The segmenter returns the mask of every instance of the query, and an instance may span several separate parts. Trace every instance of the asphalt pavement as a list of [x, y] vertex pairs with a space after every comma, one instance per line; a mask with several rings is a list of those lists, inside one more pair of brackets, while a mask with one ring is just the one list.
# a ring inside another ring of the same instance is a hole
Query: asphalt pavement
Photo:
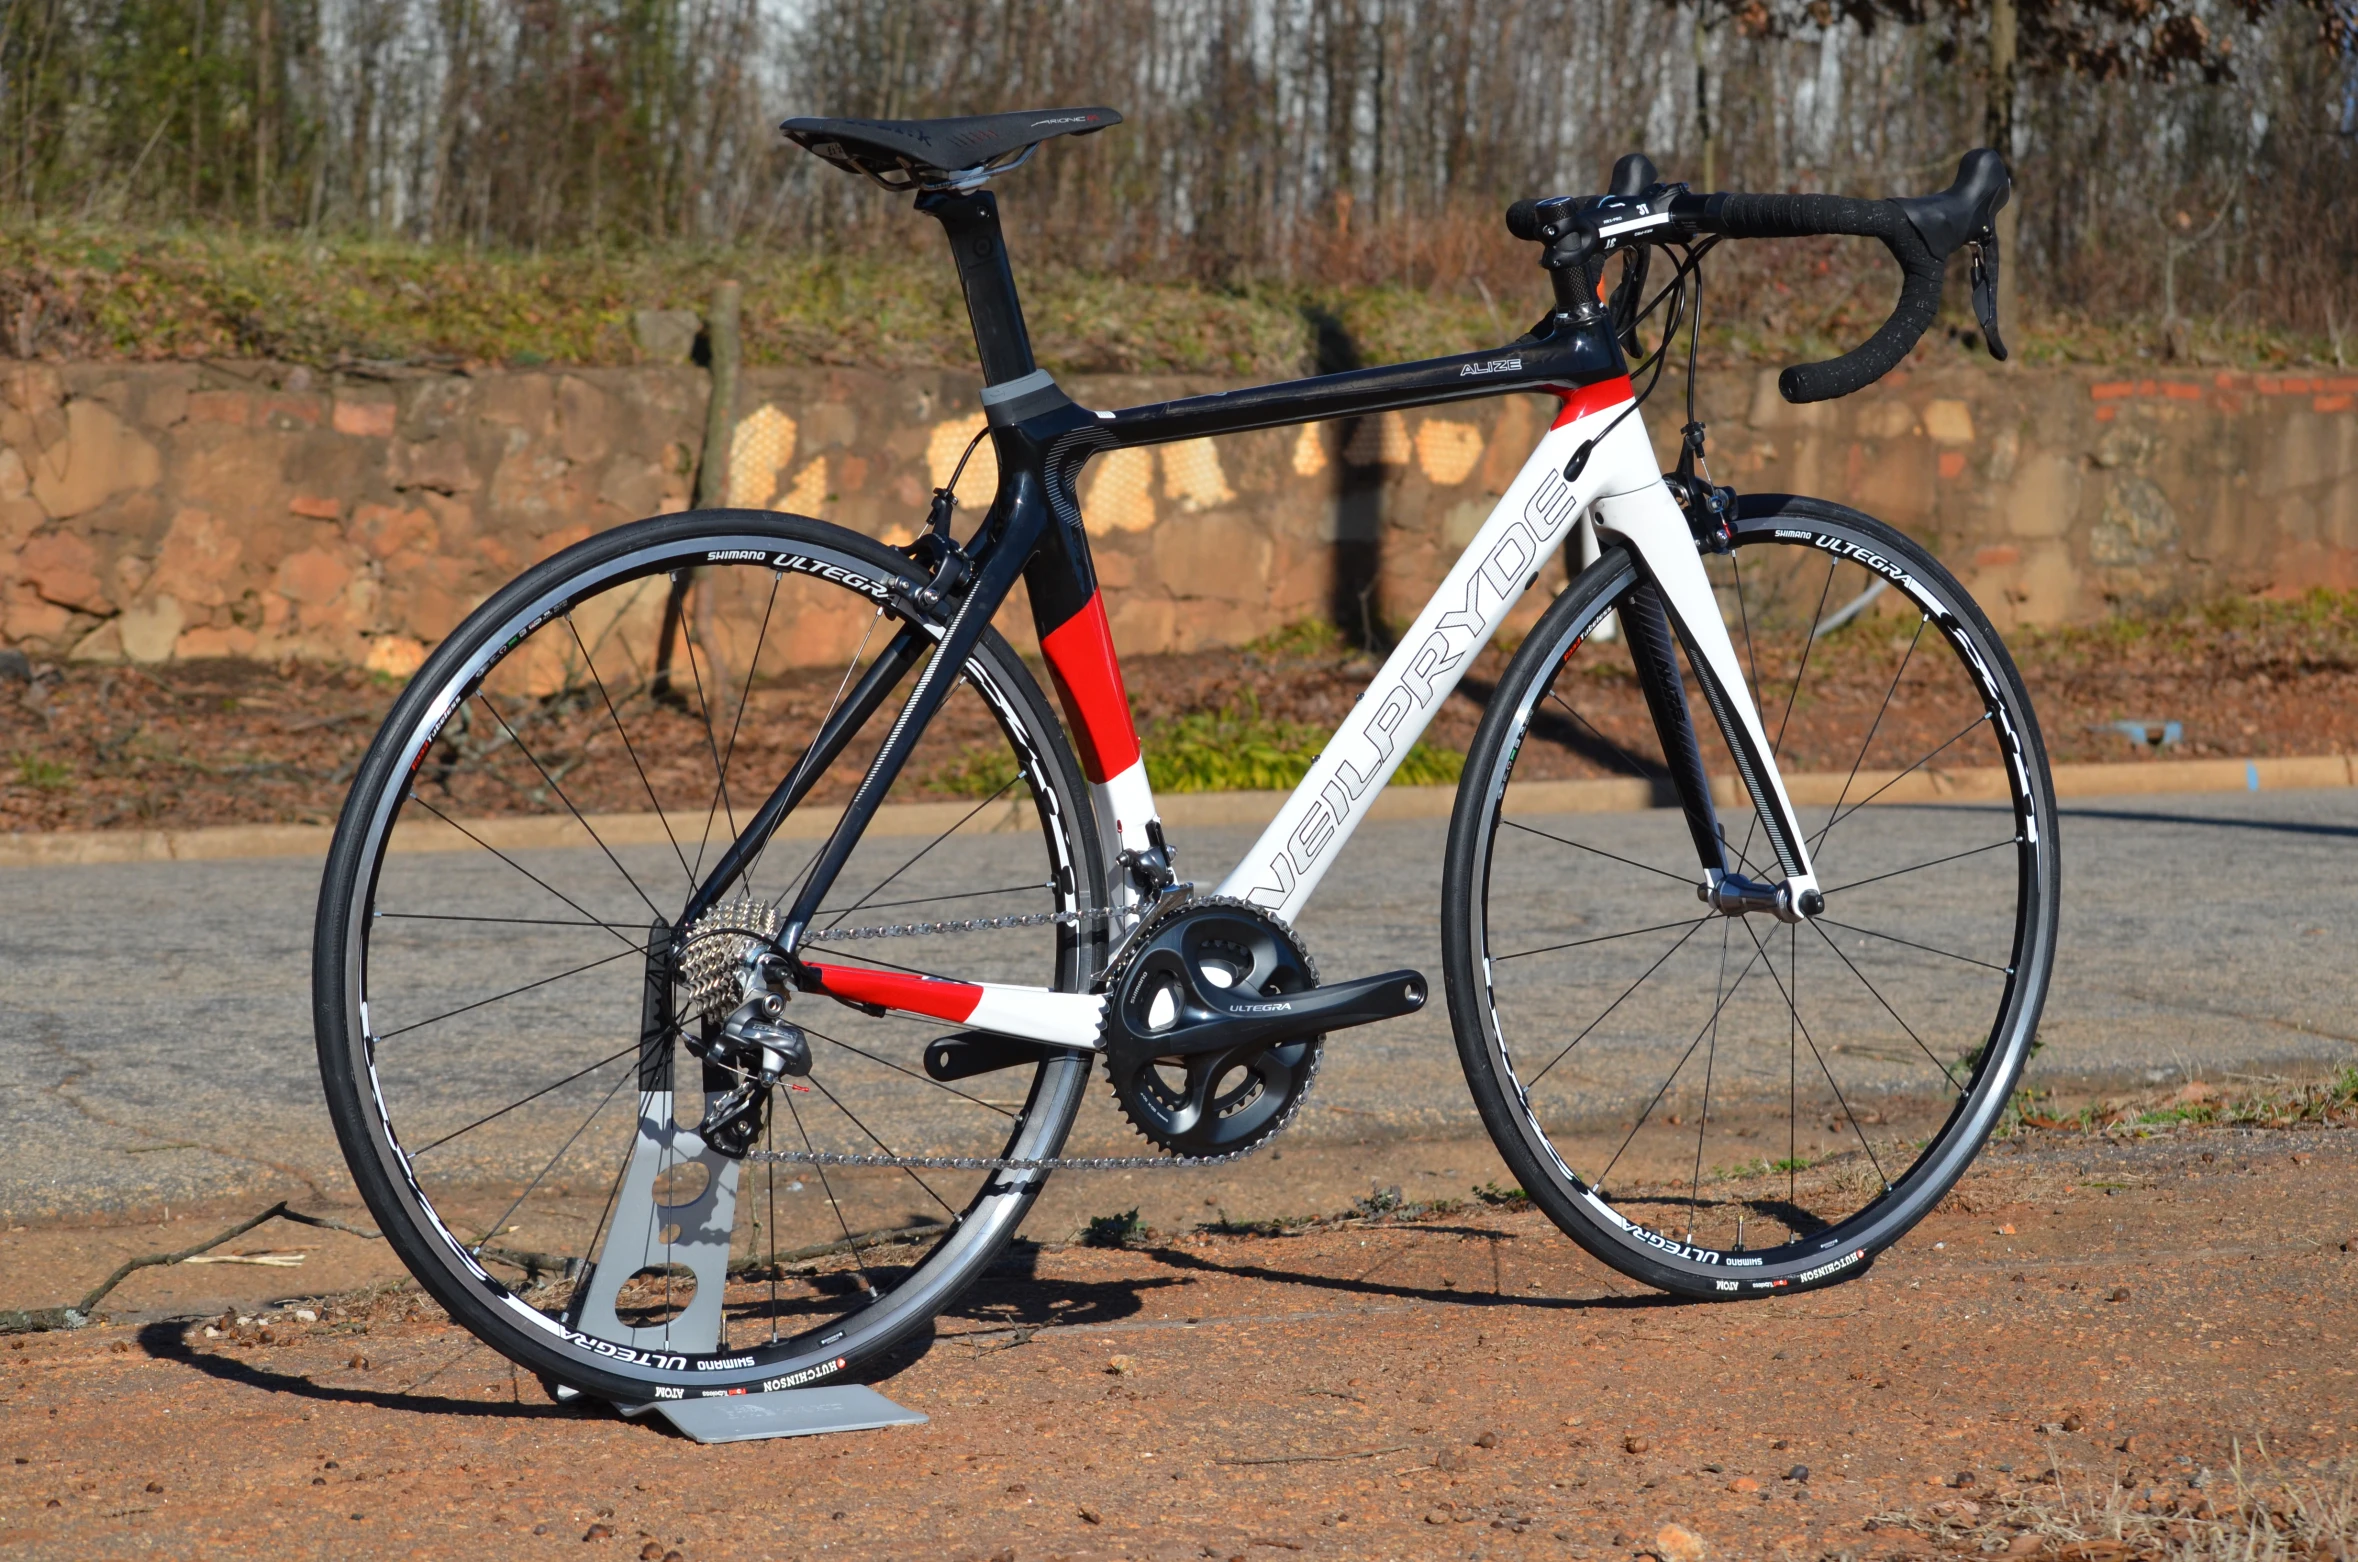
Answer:
[[[280, 1195], [341, 1201], [350, 1191], [321, 1101], [308, 1006], [309, 942], [319, 864], [290, 859], [0, 870], [0, 1222], [24, 1224]], [[2032, 1079], [2064, 1088], [2152, 1087], [2180, 1078], [2314, 1073], [2358, 1059], [2358, 1022], [2351, 1005], [2358, 916], [2349, 867], [2358, 844], [2358, 790], [2081, 800], [2063, 810], [2064, 890], [2061, 952]], [[1366, 825], [1303, 917], [1301, 930], [1327, 978], [1410, 965], [1440, 978], [1438, 908], [1445, 821]], [[1462, 1139], [1480, 1134], [1449, 1036], [1445, 1005], [1436, 1000], [1421, 1015], [1333, 1038], [1315, 1100], [1294, 1131], [1307, 1140]], [[1543, 923], [1553, 896], [1568, 919], [1596, 909], [1578, 877], [1523, 854], [1527, 912]], [[1252, 829], [1182, 831], [1182, 870], [1208, 885], [1251, 843]], [[1641, 845], [1666, 832], [1673, 815], [1579, 816], [1585, 837]], [[2004, 816], [1958, 808], [1938, 827], [1968, 837]]]

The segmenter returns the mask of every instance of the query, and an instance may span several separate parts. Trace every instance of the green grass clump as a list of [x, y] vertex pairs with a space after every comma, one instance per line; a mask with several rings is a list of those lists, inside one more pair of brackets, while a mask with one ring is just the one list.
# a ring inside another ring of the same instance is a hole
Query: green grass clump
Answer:
[[[1207, 792], [1292, 789], [1307, 773], [1332, 735], [1314, 726], [1266, 719], [1250, 701], [1214, 712], [1196, 712], [1154, 725], [1145, 735], [1143, 744], [1150, 780], [1158, 790], [1169, 792]], [[1407, 753], [1393, 779], [1406, 785], [1452, 785], [1461, 777], [1464, 755], [1420, 742]]]
[[1087, 1247], [1122, 1248], [1147, 1240], [1151, 1234], [1137, 1208], [1129, 1211], [1116, 1214], [1089, 1218], [1086, 1228], [1079, 1236], [1080, 1244]]
[[1020, 788], [1020, 767], [1014, 753], [1002, 743], [981, 743], [970, 747], [954, 759], [938, 766], [926, 775], [924, 785], [929, 790], [961, 797], [986, 798], [1005, 792], [1019, 798], [1029, 794]]
[[28, 752], [18, 752], [13, 758], [18, 782], [39, 791], [54, 792], [65, 790], [73, 781], [72, 767], [66, 763]]

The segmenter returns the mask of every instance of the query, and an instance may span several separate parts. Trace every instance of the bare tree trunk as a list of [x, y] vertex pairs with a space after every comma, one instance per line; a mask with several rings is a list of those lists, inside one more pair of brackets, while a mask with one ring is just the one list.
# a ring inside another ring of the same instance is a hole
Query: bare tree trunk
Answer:
[[[1987, 140], [2013, 166], [2014, 142], [2018, 74], [2018, 36], [2016, 0], [1991, 0], [1989, 20], [1989, 81], [1987, 115]], [[1995, 220], [2001, 260], [1998, 303], [2001, 328], [2015, 332], [2023, 331], [2019, 285], [2023, 257], [2018, 244], [2020, 212], [2025, 201], [2019, 188]]]
[[275, 0], [259, 0], [254, 10], [255, 52], [254, 143], [255, 220], [258, 228], [269, 226], [269, 200], [273, 155], [272, 121], [276, 110], [273, 55]]
[[1717, 149], [1710, 107], [1706, 15], [1703, 4], [1698, 0], [1692, 36], [1697, 129], [1701, 143], [1701, 191], [1716, 192], [1719, 188], [1717, 173]]

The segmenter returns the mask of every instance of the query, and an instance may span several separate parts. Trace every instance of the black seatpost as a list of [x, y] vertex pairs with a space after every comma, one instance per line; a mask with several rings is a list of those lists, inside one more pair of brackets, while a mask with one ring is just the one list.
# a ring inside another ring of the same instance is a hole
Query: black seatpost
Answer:
[[947, 233], [970, 314], [986, 385], [997, 385], [1030, 376], [1037, 368], [1005, 248], [994, 195], [986, 190], [930, 191], [917, 196], [916, 209], [938, 219]]

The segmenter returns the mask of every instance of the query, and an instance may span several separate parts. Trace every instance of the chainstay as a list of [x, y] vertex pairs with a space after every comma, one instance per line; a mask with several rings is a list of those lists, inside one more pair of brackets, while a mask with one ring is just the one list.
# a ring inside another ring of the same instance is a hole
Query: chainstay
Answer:
[[1274, 1132], [1241, 1149], [1217, 1156], [1188, 1157], [1166, 1156], [1064, 1157], [905, 1156], [802, 1150], [748, 1150], [741, 1158], [744, 1162], [889, 1169], [986, 1170], [1196, 1170], [1235, 1163], [1250, 1157], [1277, 1137]]
[[[1238, 1150], [1215, 1156], [1003, 1157], [965, 1156], [910, 1156], [805, 1150], [749, 1150], [739, 1159], [753, 1164], [781, 1164], [886, 1169], [988, 1171], [1130, 1170], [1177, 1171], [1205, 1169], [1242, 1162], [1273, 1141], [1296, 1113], [1290, 1111], [1277, 1128]], [[1120, 917], [1137, 915], [1134, 909], [1094, 908], [1089, 910], [1017, 914], [998, 917], [822, 930], [805, 935], [804, 943], [842, 942], [889, 938], [950, 935], [1007, 928], [1111, 922]]]

